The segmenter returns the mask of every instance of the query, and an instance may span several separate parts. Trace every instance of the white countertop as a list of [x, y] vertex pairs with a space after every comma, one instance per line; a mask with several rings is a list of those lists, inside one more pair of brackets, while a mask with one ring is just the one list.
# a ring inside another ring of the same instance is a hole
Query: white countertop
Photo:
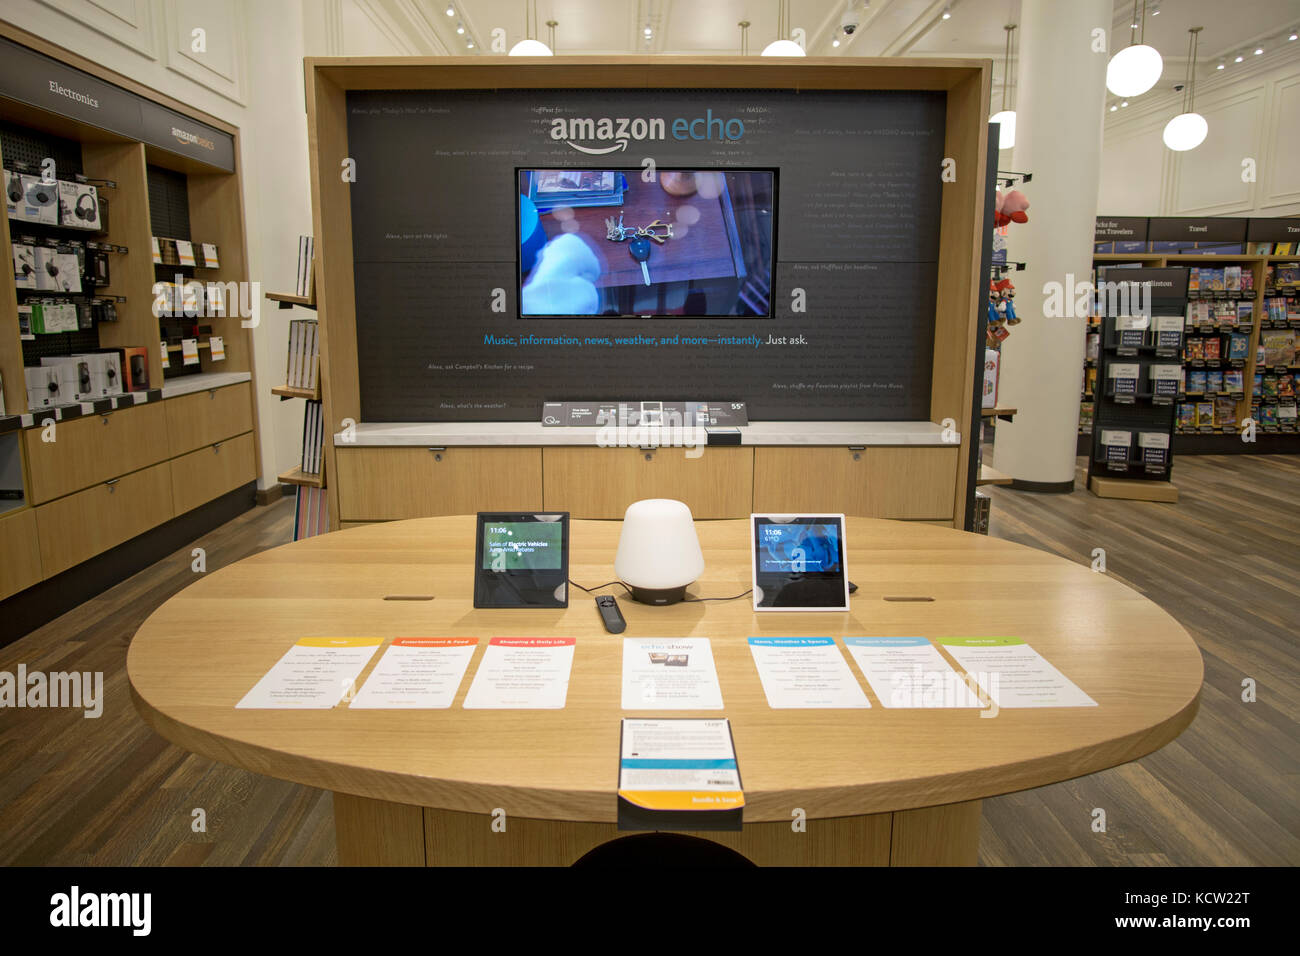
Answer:
[[247, 371], [241, 372], [209, 372], [185, 376], [169, 381], [165, 380], [161, 390], [163, 399], [167, 399], [251, 380], [251, 373]]
[[[354, 434], [335, 433], [335, 447], [456, 446], [577, 446], [618, 445], [667, 447], [706, 445], [705, 429], [671, 429], [652, 426], [617, 429], [605, 427], [542, 426], [539, 422], [447, 422], [439, 423], [363, 423], [355, 426]], [[742, 445], [879, 446], [939, 446], [960, 444], [960, 432], [944, 436], [942, 426], [929, 422], [783, 422], [765, 421], [739, 427]]]

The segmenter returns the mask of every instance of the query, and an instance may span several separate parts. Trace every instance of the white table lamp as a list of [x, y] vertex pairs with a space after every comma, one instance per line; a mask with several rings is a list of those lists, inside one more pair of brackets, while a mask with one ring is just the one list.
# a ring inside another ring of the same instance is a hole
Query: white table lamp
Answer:
[[645, 604], [664, 605], [677, 603], [684, 599], [686, 586], [697, 580], [704, 569], [704, 560], [689, 507], [683, 502], [670, 499], [647, 499], [632, 503], [625, 512], [614, 568], [616, 576], [632, 589], [632, 599]]

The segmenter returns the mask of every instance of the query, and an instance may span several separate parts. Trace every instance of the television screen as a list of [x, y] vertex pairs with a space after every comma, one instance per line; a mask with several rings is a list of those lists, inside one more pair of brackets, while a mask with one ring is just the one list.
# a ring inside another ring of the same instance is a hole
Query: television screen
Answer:
[[772, 169], [567, 169], [518, 169], [519, 217], [520, 317], [773, 317], [776, 175]]

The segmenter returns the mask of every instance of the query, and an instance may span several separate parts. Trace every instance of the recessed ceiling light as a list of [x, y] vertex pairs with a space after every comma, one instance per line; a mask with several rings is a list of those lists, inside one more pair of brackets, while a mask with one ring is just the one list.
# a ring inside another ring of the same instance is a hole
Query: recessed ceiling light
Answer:
[[832, 47], [838, 48], [840, 45], [840, 40], [836, 37], [832, 42]]
[[946, 21], [950, 19], [951, 15], [950, 8], [945, 7], [941, 19]]
[[1293, 41], [1297, 39], [1300, 35], [1293, 31], [1288, 37], [1288, 41]]
[[1225, 63], [1221, 62], [1216, 66], [1216, 70], [1221, 70], [1225, 69]]
[[1239, 55], [1234, 58], [1234, 63], [1239, 63], [1243, 62], [1243, 56]]
[[453, 5], [449, 4], [445, 12], [448, 17], [455, 16], [455, 11]]
[[462, 35], [465, 33], [465, 29], [462, 23], [457, 25], [456, 31], [458, 35]]
[[1117, 111], [1118, 107], [1117, 106], [1112, 104], [1109, 108], [1111, 112], [1113, 112]]
[[1125, 108], [1129, 105], [1129, 101], [1125, 100], [1120, 102], [1120, 107]]
[[1260, 48], [1256, 48], [1254, 51], [1254, 55], [1260, 55], [1264, 53], [1264, 51], [1262, 47]]
[[652, 36], [652, 28], [648, 26], [644, 30], [644, 36], [648, 38]]

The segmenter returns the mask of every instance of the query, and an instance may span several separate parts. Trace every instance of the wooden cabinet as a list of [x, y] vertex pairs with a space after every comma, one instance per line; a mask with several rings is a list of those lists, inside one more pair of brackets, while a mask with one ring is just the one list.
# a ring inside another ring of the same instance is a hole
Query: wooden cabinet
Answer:
[[167, 443], [172, 458], [252, 430], [253, 426], [250, 387], [248, 383], [238, 383], [165, 400]]
[[541, 449], [534, 447], [457, 447], [446, 448], [400, 447], [337, 448], [335, 457], [340, 521], [370, 521], [471, 513], [481, 510], [525, 511], [543, 509]]
[[954, 513], [955, 487], [959, 448], [953, 447], [870, 446], [857, 451], [843, 447], [759, 447], [755, 449], [754, 512], [821, 514], [832, 513], [895, 519], [951, 519]]
[[180, 515], [201, 505], [254, 479], [256, 475], [253, 437], [250, 432], [219, 442], [174, 459], [171, 463], [171, 482], [174, 513]]
[[54, 441], [45, 441], [46, 430], [39, 426], [24, 431], [25, 450], [31, 477], [29, 495], [31, 502], [39, 504], [162, 461], [168, 457], [165, 403], [151, 403], [56, 423], [54, 427]]
[[163, 463], [102, 483], [35, 508], [42, 568], [46, 579], [161, 524], [173, 517], [170, 462]]
[[651, 450], [624, 447], [598, 448], [547, 447], [543, 451], [544, 475], [544, 507], [548, 510], [568, 510], [574, 518], [621, 519], [630, 503], [647, 498], [673, 498], [687, 503], [696, 519], [745, 517], [750, 513], [754, 471], [754, 453], [751, 447], [714, 447], [692, 449], [666, 448]]
[[37, 523], [34, 509], [24, 507], [0, 516], [0, 601], [38, 582], [42, 579], [41, 557], [37, 539]]

